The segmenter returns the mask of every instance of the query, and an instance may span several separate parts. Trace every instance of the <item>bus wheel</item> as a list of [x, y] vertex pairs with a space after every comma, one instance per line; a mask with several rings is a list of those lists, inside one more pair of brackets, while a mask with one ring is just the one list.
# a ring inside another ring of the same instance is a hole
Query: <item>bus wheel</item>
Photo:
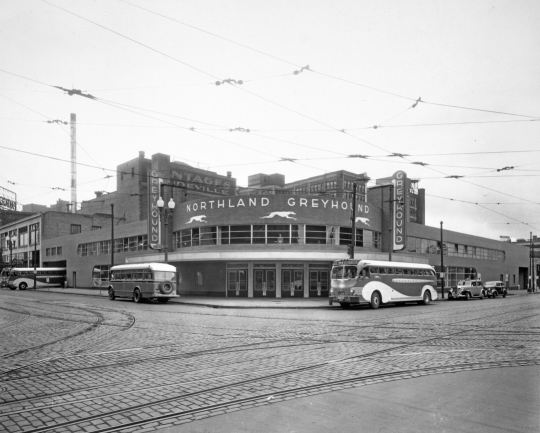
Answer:
[[112, 288], [109, 288], [108, 292], [108, 296], [110, 300], [115, 300], [115, 296], [114, 291]]
[[419, 305], [429, 305], [431, 301], [431, 296], [429, 291], [427, 289], [424, 293], [422, 301], [418, 302]]
[[350, 303], [345, 302], [343, 302], [341, 303], [340, 304], [343, 309], [349, 309], [350, 307]]
[[162, 304], [166, 304], [169, 300], [169, 298], [157, 298], [158, 303]]
[[19, 285], [19, 290], [26, 290], [28, 286], [27, 283], [23, 282], [22, 281]]
[[379, 292], [374, 292], [372, 295], [370, 305], [369, 303], [370, 308], [375, 309], [379, 308], [380, 304], [381, 304], [381, 300]]
[[138, 288], [134, 290], [133, 295], [133, 299], [135, 303], [141, 303], [143, 300], [142, 293], [141, 295], [140, 288], [139, 290]]

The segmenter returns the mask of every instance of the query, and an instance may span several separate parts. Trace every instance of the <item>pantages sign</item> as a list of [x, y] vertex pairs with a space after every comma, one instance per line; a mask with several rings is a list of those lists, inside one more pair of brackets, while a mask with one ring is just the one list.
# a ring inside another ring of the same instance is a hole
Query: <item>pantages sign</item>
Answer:
[[160, 197], [160, 186], [163, 181], [159, 172], [155, 170], [151, 170], [149, 173], [148, 190], [148, 243], [150, 248], [155, 249], [161, 249], [161, 241], [160, 218], [159, 210], [157, 203]]
[[173, 185], [195, 191], [217, 195], [225, 195], [225, 196], [234, 194], [235, 186], [235, 180], [229, 177], [214, 175], [204, 175], [184, 169], [180, 170], [172, 170], [171, 175], [171, 182]]
[[398, 171], [392, 176], [393, 192], [393, 197], [390, 197], [394, 204], [392, 217], [393, 219], [393, 231], [392, 247], [394, 251], [398, 251], [404, 249], [406, 245], [406, 202], [407, 198], [406, 191], [406, 173], [403, 171]]

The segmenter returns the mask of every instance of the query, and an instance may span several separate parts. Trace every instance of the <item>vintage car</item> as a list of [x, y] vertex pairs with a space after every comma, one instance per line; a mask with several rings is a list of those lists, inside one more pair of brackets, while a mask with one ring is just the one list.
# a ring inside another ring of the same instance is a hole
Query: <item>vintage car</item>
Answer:
[[458, 282], [457, 287], [453, 287], [449, 289], [448, 294], [448, 299], [450, 300], [462, 298], [468, 300], [473, 297], [476, 298], [483, 299], [486, 294], [484, 287], [481, 280], [462, 280]]
[[484, 284], [485, 290], [487, 297], [491, 297], [495, 298], [499, 295], [500, 295], [504, 298], [506, 297], [507, 293], [507, 289], [505, 285], [502, 281], [489, 281]]

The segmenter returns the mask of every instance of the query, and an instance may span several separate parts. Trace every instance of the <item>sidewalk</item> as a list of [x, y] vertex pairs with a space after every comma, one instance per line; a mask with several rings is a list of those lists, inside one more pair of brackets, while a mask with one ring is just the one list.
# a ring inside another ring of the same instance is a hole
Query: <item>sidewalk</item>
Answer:
[[[249, 309], [259, 308], [270, 309], [313, 309], [340, 308], [339, 304], [334, 303], [332, 307], [328, 305], [328, 298], [324, 297], [318, 298], [232, 298], [218, 297], [196, 296], [183, 296], [171, 299], [170, 303], [216, 308], [226, 308]], [[106, 289], [93, 288], [89, 289], [77, 288], [56, 288], [42, 288], [38, 290], [42, 292], [73, 294], [85, 296], [95, 296], [108, 297]], [[522, 296], [534, 294], [540, 294], [540, 292], [532, 293], [528, 293], [527, 290], [510, 290], [507, 296]], [[442, 302], [448, 300], [446, 295], [444, 299], [440, 298], [433, 302]], [[10, 290], [6, 288], [1, 288], [4, 290]]]

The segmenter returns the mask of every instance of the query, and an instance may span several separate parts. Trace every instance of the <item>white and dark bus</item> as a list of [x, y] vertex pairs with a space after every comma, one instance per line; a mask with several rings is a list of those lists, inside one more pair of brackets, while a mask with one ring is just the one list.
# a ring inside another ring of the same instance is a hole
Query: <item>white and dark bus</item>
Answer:
[[[58, 287], [64, 287], [66, 279], [66, 268], [30, 268], [16, 267], [11, 269], [7, 272], [5, 284], [12, 290], [25, 290], [29, 288]], [[36, 287], [34, 287], [34, 273], [35, 271]]]
[[331, 279], [331, 289], [329, 295], [329, 304], [338, 303], [345, 309], [351, 306], [365, 304], [374, 309], [378, 308], [381, 304], [416, 301], [420, 304], [428, 305], [431, 301], [437, 299], [437, 281], [434, 268], [429, 265], [412, 263], [348, 259], [335, 261], [332, 268]]
[[174, 266], [162, 263], [144, 263], [140, 264], [130, 264], [114, 266], [111, 268], [108, 286], [108, 291], [109, 299], [113, 300], [118, 297], [132, 298], [137, 304], [146, 300], [156, 300], [160, 303], [167, 303], [169, 299], [177, 297], [176, 270]]

